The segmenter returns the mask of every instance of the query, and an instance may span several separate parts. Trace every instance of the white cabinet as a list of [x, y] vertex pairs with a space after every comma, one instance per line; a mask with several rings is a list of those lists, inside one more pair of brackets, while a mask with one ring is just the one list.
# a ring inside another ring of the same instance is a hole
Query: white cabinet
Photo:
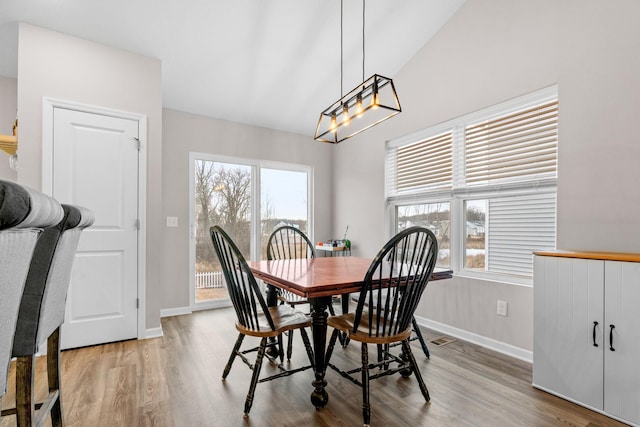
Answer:
[[636, 424], [640, 423], [640, 263], [607, 260], [535, 255], [534, 260], [534, 330], [533, 385], [537, 387], [621, 420]]

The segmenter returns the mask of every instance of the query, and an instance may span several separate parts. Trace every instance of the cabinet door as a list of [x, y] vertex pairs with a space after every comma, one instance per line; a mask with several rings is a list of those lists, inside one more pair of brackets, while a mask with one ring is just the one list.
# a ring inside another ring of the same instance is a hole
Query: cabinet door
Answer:
[[553, 257], [534, 256], [534, 330], [533, 385], [598, 410], [603, 410], [603, 357], [604, 261], [599, 261]]
[[[609, 414], [634, 423], [640, 423], [640, 263], [621, 262], [607, 261], [605, 267], [605, 326], [606, 330], [605, 357], [605, 397], [604, 410]], [[612, 340], [612, 347], [609, 341], [610, 333]]]

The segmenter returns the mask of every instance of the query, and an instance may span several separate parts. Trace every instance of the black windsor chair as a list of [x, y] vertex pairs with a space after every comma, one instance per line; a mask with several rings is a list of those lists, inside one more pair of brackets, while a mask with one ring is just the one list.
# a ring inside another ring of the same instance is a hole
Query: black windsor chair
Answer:
[[[313, 367], [314, 360], [312, 348], [305, 328], [311, 326], [311, 320], [309, 316], [287, 305], [267, 306], [261, 290], [241, 253], [233, 241], [221, 227], [215, 226], [210, 229], [213, 246], [221, 264], [227, 287], [237, 317], [236, 326], [239, 334], [221, 378], [225, 380], [229, 373], [236, 357], [240, 357], [243, 361], [253, 372], [251, 381], [244, 408], [244, 416], [247, 417], [251, 408], [257, 383], [271, 380], [293, 374]], [[296, 329], [300, 329], [302, 337], [310, 364], [296, 369], [287, 370], [279, 363], [279, 373], [260, 379], [260, 373], [264, 356], [267, 348], [276, 347], [281, 363], [283, 358], [282, 345], [282, 334], [286, 331], [292, 331]], [[257, 337], [261, 339], [258, 347], [240, 351], [245, 336]], [[245, 355], [252, 352], [257, 352], [253, 365]], [[277, 338], [277, 341], [269, 341], [269, 338]]]
[[[414, 373], [422, 394], [427, 402], [431, 399], [412, 352], [409, 341], [411, 335], [414, 313], [434, 268], [438, 253], [436, 236], [425, 227], [412, 227], [399, 233], [387, 242], [374, 259], [365, 276], [355, 312], [329, 317], [328, 325], [334, 328], [327, 348], [326, 359], [326, 367], [330, 367], [362, 388], [363, 400], [362, 408], [365, 427], [370, 424], [371, 410], [369, 395], [369, 382], [374, 379], [400, 372], [403, 377], [407, 377]], [[339, 368], [329, 361], [339, 333], [345, 333], [350, 340], [362, 342], [362, 360], [359, 368], [346, 371]], [[382, 348], [383, 358], [376, 363], [368, 363], [368, 344], [375, 344]], [[399, 356], [391, 354], [389, 346], [395, 343], [401, 343], [402, 351]], [[379, 372], [371, 376], [370, 371], [375, 367], [384, 368]], [[396, 368], [390, 368], [390, 361], [399, 363]], [[360, 380], [353, 375], [358, 372], [362, 373]]]
[[[274, 230], [269, 237], [267, 244], [267, 260], [292, 259], [315, 258], [316, 254], [313, 245], [307, 236], [298, 228], [291, 226], [282, 226]], [[307, 299], [284, 289], [278, 289], [278, 295], [277, 297], [281, 304], [287, 304], [294, 308], [297, 305], [308, 303]], [[287, 359], [291, 359], [292, 350], [293, 334], [289, 332], [287, 347]], [[335, 314], [331, 304], [328, 309], [333, 316]]]

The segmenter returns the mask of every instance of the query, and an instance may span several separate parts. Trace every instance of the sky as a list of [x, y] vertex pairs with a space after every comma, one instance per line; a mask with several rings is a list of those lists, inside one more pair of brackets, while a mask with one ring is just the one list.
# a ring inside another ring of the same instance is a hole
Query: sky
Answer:
[[[307, 173], [302, 172], [261, 168], [261, 181], [262, 203], [268, 200], [273, 210], [273, 216], [276, 218], [299, 219], [307, 219]], [[265, 206], [263, 205], [260, 210], [264, 213]]]

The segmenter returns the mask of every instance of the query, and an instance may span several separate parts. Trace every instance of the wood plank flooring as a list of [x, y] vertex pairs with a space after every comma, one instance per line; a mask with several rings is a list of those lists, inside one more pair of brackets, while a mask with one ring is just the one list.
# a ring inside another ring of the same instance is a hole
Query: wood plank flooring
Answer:
[[[296, 426], [362, 426], [360, 389], [331, 370], [327, 372], [329, 399], [327, 407], [316, 411], [310, 402], [312, 374], [310, 370], [258, 385], [250, 418], [243, 418], [243, 408], [251, 371], [237, 359], [226, 382], [221, 381], [221, 374], [236, 337], [233, 309], [218, 309], [162, 319], [164, 337], [138, 341], [129, 341], [65, 351], [62, 355], [62, 403], [67, 426]], [[388, 377], [371, 382], [372, 426], [590, 426], [618, 426], [625, 425], [531, 387], [531, 365], [465, 342], [458, 340], [441, 347], [430, 345], [431, 359], [427, 361], [416, 342], [412, 346], [431, 395], [431, 403], [426, 405], [413, 376], [406, 379], [399, 376]], [[351, 343], [346, 349], [336, 348], [331, 361], [342, 366], [359, 363], [360, 349], [359, 343]], [[297, 333], [291, 366], [299, 366], [306, 361], [302, 341]], [[39, 360], [37, 366], [37, 396], [45, 396], [44, 360]], [[3, 399], [3, 407], [13, 406], [14, 370], [10, 374], [9, 390]], [[5, 417], [0, 422], [0, 427], [15, 426], [15, 417]], [[430, 340], [441, 335], [424, 329], [424, 336]], [[273, 372], [276, 368], [265, 362], [262, 373]], [[370, 348], [370, 355], [375, 356], [375, 348]]]

